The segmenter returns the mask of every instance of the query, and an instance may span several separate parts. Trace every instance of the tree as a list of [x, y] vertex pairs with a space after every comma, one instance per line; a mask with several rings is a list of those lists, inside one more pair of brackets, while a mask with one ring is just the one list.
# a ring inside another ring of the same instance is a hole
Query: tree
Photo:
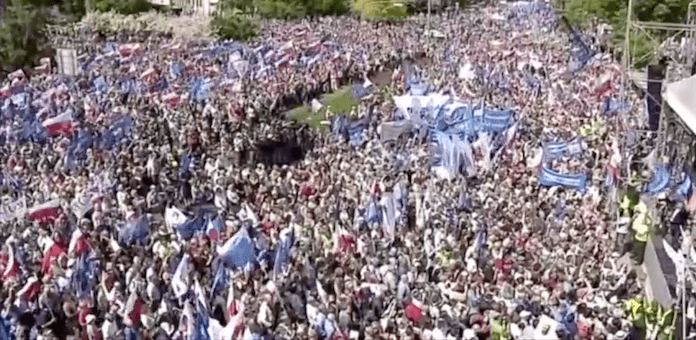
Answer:
[[353, 10], [359, 13], [367, 19], [377, 20], [384, 19], [394, 19], [403, 18], [408, 15], [406, 6], [402, 0], [353, 0], [352, 3]]
[[94, 0], [93, 4], [95, 9], [101, 12], [105, 12], [114, 11], [120, 14], [126, 14], [124, 15], [146, 12], [152, 9], [153, 5], [149, 1], [145, 0]]
[[246, 16], [228, 9], [217, 13], [211, 21], [210, 25], [213, 31], [219, 38], [241, 40], [246, 40], [255, 36], [258, 34], [258, 25]]
[[35, 64], [46, 40], [42, 32], [43, 27], [47, 22], [48, 17], [44, 8], [38, 7], [32, 4], [28, 1], [16, 0], [10, 0], [6, 9], [6, 15], [5, 22], [0, 25], [0, 61], [3, 71], [8, 72], [26, 65]]

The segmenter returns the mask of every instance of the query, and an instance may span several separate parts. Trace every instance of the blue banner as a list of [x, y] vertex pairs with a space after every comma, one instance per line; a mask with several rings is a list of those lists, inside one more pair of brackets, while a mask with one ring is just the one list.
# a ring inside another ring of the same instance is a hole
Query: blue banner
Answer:
[[540, 184], [543, 186], [549, 187], [560, 186], [570, 188], [574, 188], [581, 192], [585, 192], [587, 183], [587, 175], [583, 174], [567, 175], [556, 172], [548, 168], [543, 168], [541, 173]]

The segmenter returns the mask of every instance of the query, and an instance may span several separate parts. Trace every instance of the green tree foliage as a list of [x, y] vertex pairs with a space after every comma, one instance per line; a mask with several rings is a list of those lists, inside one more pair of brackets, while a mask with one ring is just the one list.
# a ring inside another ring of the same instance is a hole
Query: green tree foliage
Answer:
[[408, 15], [406, 6], [402, 0], [353, 0], [352, 5], [353, 5], [353, 9], [367, 19], [379, 20], [380, 19], [394, 19], [403, 18]]
[[[610, 42], [611, 47], [617, 50], [623, 50], [624, 46], [627, 14], [628, 10], [628, 0], [557, 0], [556, 4], [563, 9], [564, 14], [571, 24], [584, 28], [589, 28], [593, 25], [600, 22], [611, 25], [613, 33], [613, 38]], [[685, 21], [690, 0], [634, 0], [633, 7], [633, 19], [643, 21], [681, 23]], [[631, 49], [634, 59], [640, 61], [635, 65], [639, 68], [656, 61], [654, 51], [656, 44], [645, 32], [634, 32], [631, 38], [632, 44]], [[660, 42], [666, 37], [666, 32], [651, 31], [650, 35]]]
[[286, 1], [268, 0], [259, 0], [255, 2], [255, 9], [257, 14], [264, 18], [271, 19], [275, 18], [279, 19], [292, 20], [299, 19], [307, 15], [307, 8], [299, 3]]
[[335, 15], [339, 15], [348, 13], [351, 7], [350, 0], [222, 0], [222, 8], [226, 10], [232, 9], [240, 12], [246, 14], [258, 15], [263, 18], [270, 19], [288, 19], [293, 20], [309, 16], [310, 17]]
[[59, 9], [62, 14], [69, 16], [69, 21], [79, 21], [86, 13], [86, 5], [85, 0], [63, 0], [59, 5]]
[[35, 5], [28, 1], [18, 0], [12, 0], [7, 2], [6, 15], [5, 20], [0, 26], [0, 62], [5, 73], [27, 65], [35, 64], [38, 60], [38, 56], [45, 43], [45, 38], [42, 33], [42, 29], [47, 22], [48, 17], [44, 8]]
[[350, 2], [346, 0], [304, 0], [304, 7], [307, 8], [309, 15], [314, 16], [325, 16], [347, 14], [350, 10]]
[[258, 25], [246, 16], [232, 10], [225, 10], [220, 12], [212, 19], [210, 24], [212, 30], [219, 38], [239, 40], [246, 40], [258, 35]]
[[153, 5], [149, 1], [145, 0], [94, 0], [93, 2], [95, 10], [102, 12], [114, 11], [120, 14], [126, 14], [124, 15], [135, 14], [145, 12], [153, 9]]

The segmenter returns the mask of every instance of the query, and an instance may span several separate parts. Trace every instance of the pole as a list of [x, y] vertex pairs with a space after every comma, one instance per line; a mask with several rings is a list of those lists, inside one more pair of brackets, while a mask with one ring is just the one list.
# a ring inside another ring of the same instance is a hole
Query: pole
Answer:
[[681, 285], [682, 285], [681, 289], [682, 299], [682, 338], [686, 338], [687, 335], [686, 330], [686, 275], [686, 261], [687, 257], [685, 253], [683, 255], [684, 260], [682, 264], [682, 280]]
[[624, 68], [624, 73], [630, 71], [629, 59], [630, 49], [630, 31], [632, 23], [632, 10], [633, 0], [629, 0], [627, 18], [626, 24], [625, 41], [623, 60]]
[[429, 46], [430, 39], [431, 21], [431, 1], [433, 0], [428, 0], [427, 5], [427, 22], [426, 37], [426, 41]]
[[[681, 250], [683, 259], [682, 266], [682, 270], [681, 295], [682, 293], [681, 300], [682, 324], [682, 339], [687, 337], [686, 315], [687, 311], [686, 297], [687, 293], [687, 282], [686, 269], [687, 263], [689, 263], [693, 260], [687, 248], [691, 246], [691, 242], [689, 242], [687, 247], [687, 242], [684, 235], [685, 235], [683, 227], [680, 226], [680, 232], [682, 236], [682, 241]], [[676, 323], [676, 319], [672, 322]]]

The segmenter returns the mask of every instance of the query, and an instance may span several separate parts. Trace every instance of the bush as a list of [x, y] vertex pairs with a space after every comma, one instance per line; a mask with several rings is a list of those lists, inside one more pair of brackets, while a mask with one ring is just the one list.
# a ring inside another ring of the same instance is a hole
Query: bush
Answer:
[[226, 39], [242, 40], [243, 41], [258, 36], [259, 25], [243, 15], [230, 10], [225, 10], [215, 15], [210, 24], [212, 32], [219, 38]]

